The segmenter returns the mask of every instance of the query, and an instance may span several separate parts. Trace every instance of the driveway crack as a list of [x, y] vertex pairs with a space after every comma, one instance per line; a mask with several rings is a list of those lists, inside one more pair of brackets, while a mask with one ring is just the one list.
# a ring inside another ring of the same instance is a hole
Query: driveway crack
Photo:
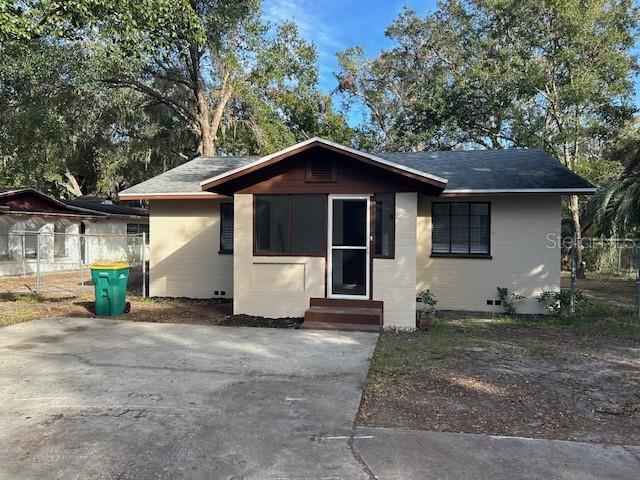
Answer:
[[367, 476], [369, 480], [377, 480], [377, 476], [373, 472], [367, 464], [356, 448], [354, 443], [355, 431], [355, 424], [351, 431], [350, 437], [347, 441], [347, 444], [353, 457], [356, 461], [361, 467], [363, 471]]

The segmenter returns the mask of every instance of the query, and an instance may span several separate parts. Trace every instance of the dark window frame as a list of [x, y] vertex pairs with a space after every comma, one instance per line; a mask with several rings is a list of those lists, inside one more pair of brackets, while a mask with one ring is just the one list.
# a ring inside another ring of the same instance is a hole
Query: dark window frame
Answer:
[[[467, 258], [492, 259], [491, 248], [491, 227], [492, 221], [491, 206], [491, 202], [485, 201], [450, 201], [448, 202], [432, 202], [431, 207], [431, 223], [432, 227], [431, 238], [431, 252], [430, 256], [436, 258]], [[468, 224], [469, 232], [468, 253], [457, 253], [451, 252], [451, 248], [452, 236], [451, 231], [452, 227], [451, 214], [451, 204], [469, 204], [469, 220]], [[487, 235], [487, 253], [471, 253], [471, 223], [470, 219], [471, 215], [471, 204], [480, 204], [487, 205], [488, 228]], [[449, 252], [433, 252], [433, 236], [434, 214], [434, 206], [443, 204], [449, 205]]]
[[220, 217], [219, 240], [219, 254], [234, 254], [233, 243], [233, 235], [232, 238], [232, 245], [231, 249], [224, 248], [223, 243], [223, 224], [224, 220], [223, 209], [227, 206], [231, 207], [233, 227], [235, 230], [235, 217], [234, 204], [230, 202], [221, 202], [220, 205]]
[[[327, 239], [328, 199], [328, 195], [315, 193], [307, 194], [304, 193], [300, 194], [253, 194], [253, 257], [326, 257], [327, 253]], [[324, 200], [323, 203], [323, 220], [324, 224], [323, 235], [322, 251], [310, 253], [308, 252], [297, 253], [287, 252], [265, 252], [257, 249], [257, 234], [258, 230], [257, 207], [257, 197], [267, 197], [270, 196], [284, 196], [288, 197], [288, 218], [289, 250], [291, 250], [292, 242], [292, 196], [322, 196]]]
[[[396, 196], [395, 192], [378, 192], [372, 196], [373, 206], [373, 214], [374, 219], [372, 223], [373, 241], [372, 250], [371, 254], [372, 258], [385, 259], [395, 259], [396, 233]], [[382, 194], [392, 194], [393, 212], [393, 218], [392, 229], [393, 243], [390, 255], [379, 255], [376, 253], [378, 240], [377, 231], [377, 224], [378, 220], [377, 209], [377, 195]]]

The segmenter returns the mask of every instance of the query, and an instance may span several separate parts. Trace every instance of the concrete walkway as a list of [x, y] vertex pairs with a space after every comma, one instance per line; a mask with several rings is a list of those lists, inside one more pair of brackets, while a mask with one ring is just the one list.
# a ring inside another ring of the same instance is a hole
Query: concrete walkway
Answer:
[[512, 437], [494, 437], [482, 435], [410, 431], [394, 429], [357, 427], [355, 433], [354, 448], [363, 461], [378, 480], [426, 480], [430, 479], [449, 480], [496, 480], [500, 479], [517, 480], [591, 480], [598, 479], [621, 480], [638, 480], [640, 476], [640, 446], [619, 446], [550, 440], [528, 439]]

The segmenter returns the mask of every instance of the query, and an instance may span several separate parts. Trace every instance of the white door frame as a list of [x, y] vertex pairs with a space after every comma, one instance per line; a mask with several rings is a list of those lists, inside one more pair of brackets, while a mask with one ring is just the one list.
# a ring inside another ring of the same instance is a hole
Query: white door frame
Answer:
[[[370, 268], [371, 264], [370, 257], [370, 200], [371, 194], [365, 194], [356, 195], [350, 194], [329, 194], [328, 199], [327, 251], [327, 273], [326, 277], [327, 285], [327, 298], [356, 299], [362, 300], [369, 299], [371, 286], [370, 283]], [[366, 223], [365, 246], [332, 246], [333, 228], [333, 199], [345, 199], [364, 200], [366, 203]], [[332, 294], [332, 288], [333, 284], [332, 277], [333, 271], [332, 267], [333, 257], [333, 249], [360, 249], [365, 250], [365, 261], [366, 265], [365, 278], [365, 295], [358, 295]]]

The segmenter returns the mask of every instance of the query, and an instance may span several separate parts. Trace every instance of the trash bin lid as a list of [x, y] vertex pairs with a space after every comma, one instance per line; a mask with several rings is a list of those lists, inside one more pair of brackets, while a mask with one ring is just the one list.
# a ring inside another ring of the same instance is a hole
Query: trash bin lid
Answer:
[[121, 261], [98, 261], [90, 265], [90, 269], [112, 270], [116, 270], [129, 268], [129, 263]]

